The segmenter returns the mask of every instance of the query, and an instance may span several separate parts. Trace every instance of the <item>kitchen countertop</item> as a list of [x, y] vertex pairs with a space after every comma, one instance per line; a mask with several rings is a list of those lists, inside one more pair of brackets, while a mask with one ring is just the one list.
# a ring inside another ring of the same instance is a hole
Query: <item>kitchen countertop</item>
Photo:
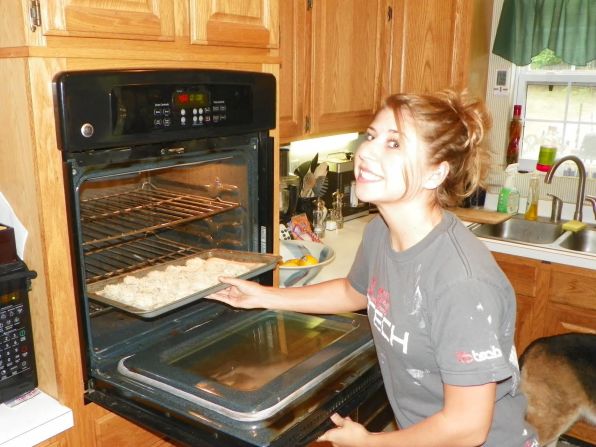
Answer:
[[37, 395], [12, 407], [0, 403], [0, 447], [24, 447], [36, 445], [72, 427], [73, 423], [73, 415], [71, 410], [41, 391]]
[[[366, 225], [376, 214], [370, 214], [363, 217], [344, 222], [344, 228], [332, 231], [326, 231], [323, 240], [325, 244], [329, 245], [335, 250], [336, 256], [335, 260], [323, 269], [314, 279], [312, 283], [316, 283], [331, 279], [339, 278], [347, 276], [361, 240], [363, 230]], [[556, 263], [591, 269], [596, 269], [596, 255], [587, 253], [575, 252], [547, 247], [484, 238], [480, 238], [491, 251]], [[464, 222], [467, 226], [472, 223]]]

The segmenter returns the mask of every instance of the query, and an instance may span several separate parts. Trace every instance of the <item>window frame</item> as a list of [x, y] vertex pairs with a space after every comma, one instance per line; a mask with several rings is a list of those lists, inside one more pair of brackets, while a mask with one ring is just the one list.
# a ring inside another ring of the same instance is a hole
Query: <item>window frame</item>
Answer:
[[[546, 70], [542, 69], [536, 70], [531, 69], [529, 65], [522, 67], [517, 67], [516, 71], [515, 88], [513, 97], [514, 103], [522, 105], [522, 120], [526, 123], [527, 101], [527, 89], [529, 85], [582, 85], [596, 87], [596, 70], [577, 70], [573, 69], [555, 70]], [[560, 134], [564, 136], [566, 128], [569, 124], [578, 126], [581, 122], [574, 120], [568, 120], [566, 116], [564, 121], [556, 120], [535, 120], [546, 123], [563, 124], [563, 132]], [[592, 124], [596, 126], [596, 121], [582, 121], [581, 125]], [[568, 102], [566, 106], [565, 116], [567, 114]], [[519, 158], [524, 158], [523, 151]]]

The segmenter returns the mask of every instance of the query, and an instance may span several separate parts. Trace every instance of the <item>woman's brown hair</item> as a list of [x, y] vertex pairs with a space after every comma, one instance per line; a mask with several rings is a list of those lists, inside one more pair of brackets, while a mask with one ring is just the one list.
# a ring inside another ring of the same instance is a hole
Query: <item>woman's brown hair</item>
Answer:
[[452, 90], [444, 90], [433, 94], [396, 94], [386, 98], [385, 105], [393, 111], [397, 122], [404, 122], [401, 114], [405, 111], [410, 114], [418, 136], [426, 145], [428, 162], [432, 165], [438, 165], [445, 160], [449, 165], [449, 172], [445, 180], [435, 191], [437, 203], [443, 207], [455, 206], [484, 184], [484, 180], [488, 170], [489, 152], [483, 145], [485, 134], [490, 127], [491, 121], [483, 101], [468, 96], [465, 92], [459, 93]]

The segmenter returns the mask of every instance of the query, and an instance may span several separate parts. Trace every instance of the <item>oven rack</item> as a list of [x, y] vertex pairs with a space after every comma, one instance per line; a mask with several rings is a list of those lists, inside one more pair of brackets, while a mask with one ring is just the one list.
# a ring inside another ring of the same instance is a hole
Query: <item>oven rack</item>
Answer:
[[195, 256], [203, 250], [152, 234], [122, 242], [118, 244], [90, 251], [85, 254], [85, 267], [86, 279], [89, 284], [123, 274], [129, 273], [147, 267], [157, 265], [191, 256]]
[[169, 228], [182, 223], [215, 215], [239, 207], [238, 203], [223, 200], [219, 198], [212, 198], [169, 190], [152, 186], [139, 188], [88, 199], [81, 200], [81, 224], [83, 243], [83, 247], [93, 244], [120, 239], [165, 228]]

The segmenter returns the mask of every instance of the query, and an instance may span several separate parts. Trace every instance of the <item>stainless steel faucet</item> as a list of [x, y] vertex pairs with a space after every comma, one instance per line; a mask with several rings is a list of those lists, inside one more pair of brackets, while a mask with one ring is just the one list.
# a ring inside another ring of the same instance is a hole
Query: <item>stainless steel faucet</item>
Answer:
[[594, 215], [595, 220], [596, 218], [596, 196], [586, 196], [585, 200], [591, 204], [593, 209]]
[[578, 168], [579, 182], [577, 191], [576, 206], [574, 214], [574, 220], [582, 221], [582, 210], [585, 197], [586, 175], [586, 170], [582, 161], [577, 156], [569, 155], [558, 159], [546, 175], [544, 181], [547, 184], [551, 184], [555, 172], [560, 165], [567, 161], [572, 161], [576, 164]]

